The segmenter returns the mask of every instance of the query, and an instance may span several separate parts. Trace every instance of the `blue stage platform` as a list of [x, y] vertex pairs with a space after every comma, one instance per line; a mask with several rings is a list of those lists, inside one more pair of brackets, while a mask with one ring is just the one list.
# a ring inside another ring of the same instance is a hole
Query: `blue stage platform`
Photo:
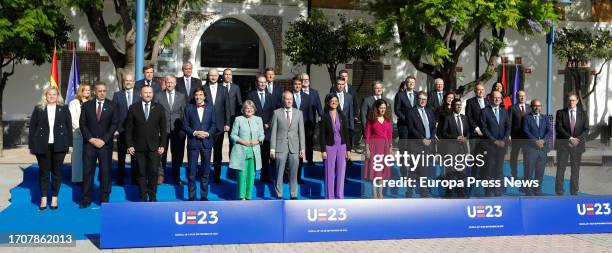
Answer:
[[[78, 204], [81, 198], [81, 187], [70, 182], [70, 167], [65, 165], [59, 199], [59, 210], [52, 210], [38, 211], [38, 202], [40, 198], [38, 184], [38, 166], [34, 163], [24, 171], [23, 182], [11, 190], [11, 205], [0, 213], [0, 232], [53, 232], [64, 231], [74, 233], [78, 239], [97, 238], [100, 233], [100, 208], [98, 200], [99, 194], [97, 185], [94, 194], [94, 204], [86, 209], [79, 209]], [[304, 170], [305, 184], [299, 186], [300, 199], [323, 199], [323, 163], [318, 163], [314, 166], [306, 166]], [[361, 198], [362, 184], [366, 199], [371, 192], [369, 183], [365, 183], [360, 178], [362, 163], [354, 162], [353, 166], [348, 168], [345, 189], [345, 194], [347, 199]], [[234, 170], [229, 170], [224, 166], [222, 176], [222, 185], [211, 184], [209, 199], [213, 201], [220, 200], [235, 200], [236, 184]], [[164, 183], [158, 187], [158, 201], [164, 202], [185, 200], [187, 193], [187, 185], [176, 186]], [[122, 186], [113, 185], [110, 201], [114, 203], [136, 201], [139, 195], [137, 186], [130, 185]], [[267, 200], [274, 199], [274, 189], [272, 184], [263, 184], [256, 180], [255, 187], [255, 200]], [[553, 195], [554, 177], [545, 176], [543, 188], [548, 195]], [[387, 198], [397, 198], [404, 196], [405, 188], [393, 188], [386, 192]], [[507, 189], [506, 196], [521, 196], [517, 189]], [[399, 177], [399, 170], [395, 167], [392, 171], [392, 177]], [[288, 198], [289, 188], [285, 183], [285, 198]], [[507, 163], [504, 170], [506, 175], [510, 174]], [[438, 196], [438, 189], [433, 189], [433, 195]], [[182, 181], [186, 181], [183, 168]], [[170, 175], [169, 168], [166, 173]], [[112, 175], [116, 175], [115, 169]], [[474, 196], [479, 196], [478, 192]]]

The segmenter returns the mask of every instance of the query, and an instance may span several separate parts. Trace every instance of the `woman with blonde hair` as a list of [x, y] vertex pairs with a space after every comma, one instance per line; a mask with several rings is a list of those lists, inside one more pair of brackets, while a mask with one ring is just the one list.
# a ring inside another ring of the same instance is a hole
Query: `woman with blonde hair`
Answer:
[[69, 104], [69, 108], [72, 120], [73, 142], [73, 151], [71, 157], [72, 172], [71, 181], [78, 184], [82, 183], [83, 173], [83, 140], [81, 132], [79, 128], [79, 122], [81, 111], [81, 105], [91, 99], [91, 87], [87, 83], [83, 83], [79, 85], [75, 98]]
[[236, 118], [233, 124], [232, 131], [230, 135], [230, 139], [234, 144], [230, 154], [230, 162], [229, 167], [238, 170], [237, 183], [237, 197], [241, 200], [248, 200], [252, 199], [254, 182], [256, 171], [261, 169], [262, 165], [261, 160], [261, 150], [260, 145], [263, 141], [265, 137], [264, 135], [263, 122], [261, 118], [254, 115], [256, 110], [256, 106], [252, 100], [246, 100], [243, 104], [242, 111], [243, 115]]
[[52, 192], [51, 209], [58, 209], [58, 200], [57, 198], [61, 184], [61, 178], [63, 161], [72, 143], [71, 116], [67, 105], [65, 105], [57, 87], [48, 87], [44, 92], [40, 102], [34, 109], [30, 118], [29, 127], [29, 147], [30, 153], [35, 155], [37, 159], [39, 168], [39, 181], [41, 201], [40, 200], [39, 210], [45, 210], [47, 206], [47, 198], [49, 187], [49, 174], [51, 174]]

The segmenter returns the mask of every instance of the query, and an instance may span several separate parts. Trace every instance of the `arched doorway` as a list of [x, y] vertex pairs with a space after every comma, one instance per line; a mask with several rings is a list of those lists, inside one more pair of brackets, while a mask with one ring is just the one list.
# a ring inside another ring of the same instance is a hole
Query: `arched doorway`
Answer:
[[[246, 97], [246, 93], [254, 88], [255, 76], [263, 71], [266, 65], [266, 56], [264, 48], [258, 35], [254, 30], [245, 23], [235, 18], [225, 18], [217, 21], [211, 25], [201, 36], [199, 46], [199, 67], [206, 69], [215, 67], [221, 70], [228, 68], [233, 69], [233, 81], [241, 86], [242, 98]], [[206, 78], [204, 75], [200, 77]]]

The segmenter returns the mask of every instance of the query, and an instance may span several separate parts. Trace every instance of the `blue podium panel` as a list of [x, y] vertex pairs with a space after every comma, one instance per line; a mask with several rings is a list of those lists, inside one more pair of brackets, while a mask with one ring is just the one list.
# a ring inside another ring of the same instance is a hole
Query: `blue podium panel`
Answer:
[[502, 198], [498, 199], [398, 199], [376, 200], [319, 200], [285, 201], [285, 242], [386, 239], [413, 238], [452, 237], [511, 235], [522, 234], [520, 199], [516, 198]]
[[591, 197], [587, 196], [582, 196], [578, 197], [572, 197], [522, 198], [524, 230], [525, 234], [556, 234], [579, 233], [597, 233], [612, 232], [612, 196]]
[[283, 242], [282, 225], [283, 201], [225, 201], [211, 202], [164, 202], [142, 203], [131, 202], [119, 203], [103, 203], [101, 210], [101, 221], [100, 244], [101, 248], [146, 247], [159, 246], [192, 245], [213, 244]]

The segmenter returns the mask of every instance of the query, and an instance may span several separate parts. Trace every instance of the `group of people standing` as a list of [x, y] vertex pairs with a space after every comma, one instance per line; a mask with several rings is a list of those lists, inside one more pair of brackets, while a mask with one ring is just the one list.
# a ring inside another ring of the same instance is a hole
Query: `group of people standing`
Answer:
[[[188, 200], [208, 200], [209, 181], [221, 184], [222, 143], [227, 131], [230, 141], [230, 168], [237, 170], [237, 199], [251, 199], [257, 170], [261, 170], [260, 182], [274, 184], [277, 199], [283, 199], [283, 179], [289, 179], [290, 199], [297, 199], [305, 161], [312, 166], [315, 130], [318, 125], [318, 139], [325, 170], [325, 197], [329, 199], [344, 199], [344, 183], [352, 147], [358, 138], [356, 128], [361, 123], [361, 137], [365, 139], [365, 165], [361, 177], [370, 180], [391, 177], [390, 169], [374, 170], [370, 156], [390, 154], [393, 146], [393, 112], [397, 118], [400, 151], [421, 152], [486, 153], [487, 163], [481, 168], [471, 168], [471, 175], [486, 179], [501, 179], [503, 162], [507, 147], [512, 146], [511, 158], [512, 176], [516, 177], [518, 149], [522, 149], [526, 160], [524, 178], [542, 179], [544, 163], [552, 130], [546, 115], [541, 114], [541, 101], [535, 98], [527, 107], [525, 91], [518, 91], [518, 104], [504, 108], [502, 92], [494, 89], [485, 99], [483, 84], [476, 85], [475, 97], [467, 100], [464, 116], [462, 100], [453, 92], [445, 91], [443, 79], [435, 79], [435, 90], [428, 93], [414, 90], [416, 79], [410, 76], [403, 82], [392, 103], [383, 94], [383, 83], [377, 80], [371, 84], [372, 94], [358, 101], [355, 86], [348, 84], [348, 71], [342, 70], [321, 104], [319, 92], [311, 87], [308, 74], [301, 74], [292, 79], [290, 88], [286, 90], [275, 79], [275, 69], [267, 68], [256, 80], [256, 89], [249, 92], [243, 102], [239, 86], [232, 82], [232, 69], [224, 69], [222, 79], [215, 67], [209, 70], [205, 84], [192, 75], [192, 64], [185, 63], [182, 77], [165, 76], [162, 84], [153, 79], [153, 66], [143, 67], [144, 79], [135, 82], [133, 73], [123, 75], [123, 88], [114, 93], [112, 100], [106, 98], [106, 84], [80, 85], [76, 97], [66, 106], [56, 87], [46, 88], [40, 103], [35, 107], [30, 120], [29, 149], [38, 159], [41, 196], [40, 209], [47, 209], [49, 185], [51, 181], [51, 209], [57, 208], [63, 160], [72, 145], [72, 181], [83, 185], [80, 209], [91, 205], [96, 163], [99, 169], [101, 202], [109, 202], [111, 190], [111, 170], [113, 139], [117, 139], [118, 171], [116, 182], [119, 186], [128, 183], [126, 156], [130, 156], [130, 183], [139, 186], [141, 201], [157, 201], [157, 185], [163, 182], [168, 150], [172, 150], [170, 183], [181, 185], [180, 170], [187, 142]], [[588, 130], [586, 114], [577, 108], [578, 95], [568, 94], [568, 107], [557, 112], [556, 123], [558, 159], [556, 194], [563, 194], [563, 177], [569, 153], [572, 170], [570, 193], [577, 194], [580, 158]], [[414, 171], [403, 167], [402, 174], [410, 177], [431, 176], [431, 168], [418, 168]], [[373, 185], [373, 198], [383, 198], [384, 188]], [[488, 196], [501, 195], [501, 189], [491, 188], [484, 193]], [[541, 188], [525, 189], [527, 195], [541, 194]], [[429, 188], [419, 188], [420, 197], [430, 196]], [[458, 197], [470, 196], [469, 189], [457, 192]], [[196, 193], [197, 180], [200, 188], [199, 199]], [[210, 179], [211, 157], [214, 173]], [[437, 144], [440, 140], [449, 141], [447, 145]], [[412, 187], [405, 195], [412, 198]]]

